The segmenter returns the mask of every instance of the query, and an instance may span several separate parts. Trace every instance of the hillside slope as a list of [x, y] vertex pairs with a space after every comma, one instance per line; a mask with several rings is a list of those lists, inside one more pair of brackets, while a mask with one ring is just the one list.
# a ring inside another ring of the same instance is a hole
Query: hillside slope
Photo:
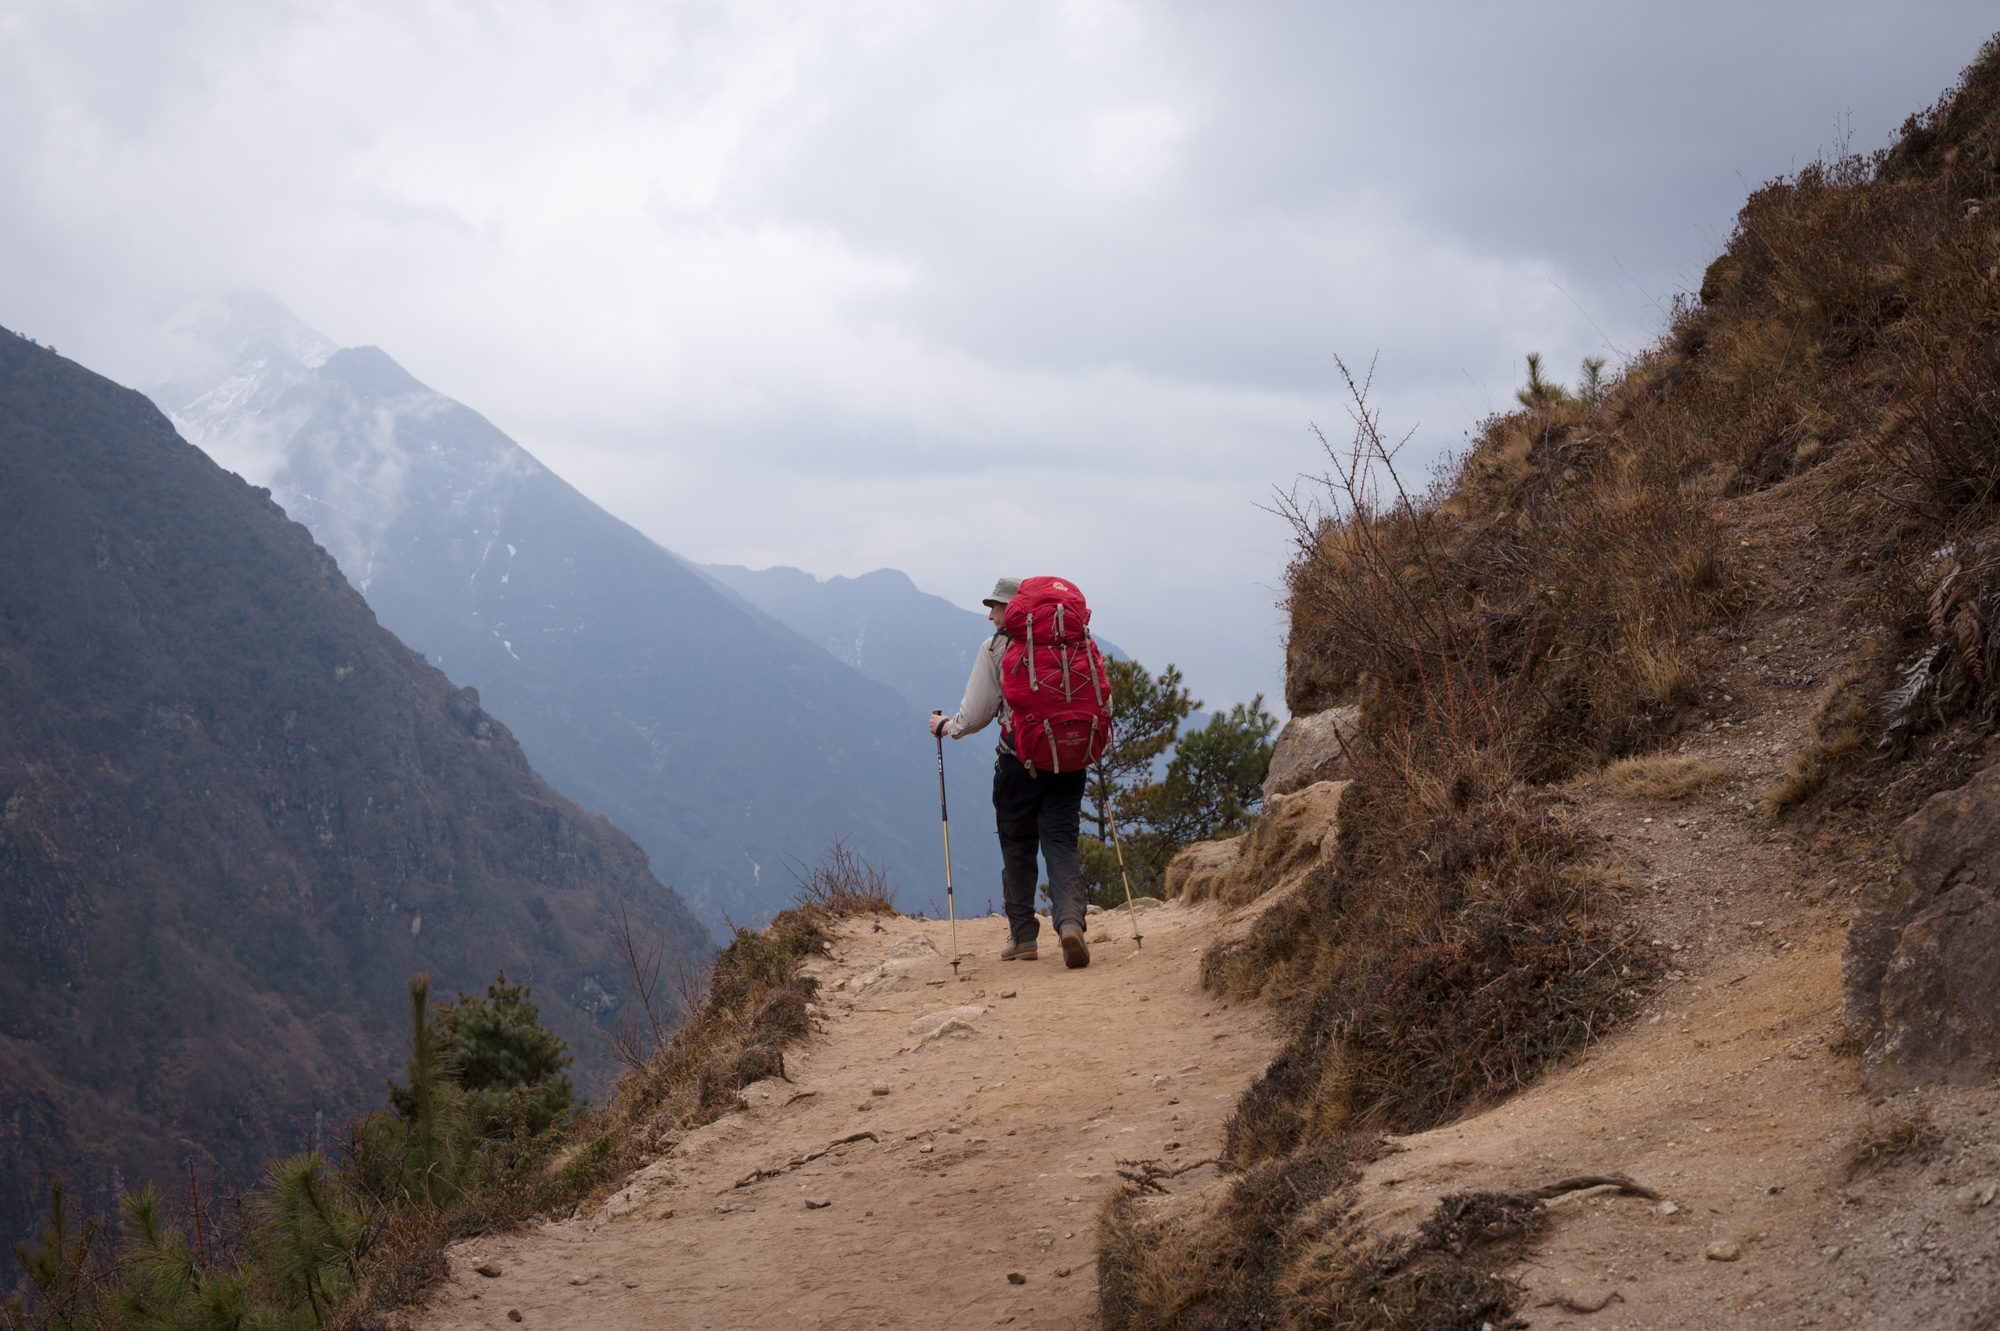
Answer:
[[665, 938], [671, 955], [697, 962], [708, 952], [705, 932], [624, 835], [556, 794], [533, 772], [505, 727], [382, 628], [322, 550], [268, 499], [182, 441], [148, 401], [10, 333], [0, 334], [0, 568], [0, 1007], [0, 1235], [23, 1236], [44, 1208], [47, 1180], [64, 1173], [82, 1204], [109, 1211], [121, 1185], [182, 1176], [191, 1157], [225, 1186], [250, 1180], [268, 1157], [339, 1138], [347, 1113], [374, 1106], [407, 1052], [407, 976], [431, 971], [441, 995], [482, 989], [500, 971], [532, 986], [547, 1023], [570, 1042], [581, 1087], [601, 1093], [612, 1067], [599, 1024], [630, 996], [607, 931], [618, 908]]
[[1613, 375], [1588, 361], [1571, 389], [1530, 356], [1517, 410], [1487, 420], [1454, 470], [1423, 495], [1396, 485], [1390, 445], [1354, 384], [1357, 430], [1317, 507], [1296, 510], [1287, 691], [1296, 711], [1352, 704], [1360, 717], [1336, 855], [1208, 960], [1218, 988], [1270, 998], [1294, 1016], [1286, 1043], [1231, 1119], [1233, 1178], [1165, 1199], [1126, 1192], [1107, 1209], [1101, 1249], [1104, 1324], [1114, 1328], [1509, 1325], [1991, 1327], [1999, 1157], [1989, 1123], [2000, 1102], [2000, 909], [1993, 736], [2000, 704], [2000, 328], [2000, 44], [1988, 43], [1959, 85], [1876, 156], [1813, 164], [1752, 194], [1726, 247], [1657, 343]]

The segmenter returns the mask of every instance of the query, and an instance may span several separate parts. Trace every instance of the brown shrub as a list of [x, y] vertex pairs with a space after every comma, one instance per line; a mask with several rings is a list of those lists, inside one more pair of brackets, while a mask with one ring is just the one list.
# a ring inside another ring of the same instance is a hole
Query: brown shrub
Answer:
[[1345, 1328], [1354, 1331], [1455, 1331], [1459, 1328], [1509, 1324], [1518, 1291], [1497, 1272], [1515, 1260], [1547, 1224], [1545, 1204], [1537, 1194], [1482, 1192], [1446, 1195], [1412, 1235], [1385, 1238], [1372, 1235], [1354, 1214], [1354, 1190], [1361, 1166], [1381, 1154], [1380, 1138], [1350, 1133], [1192, 1193], [1151, 1199], [1130, 1188], [1110, 1198], [1098, 1217], [1100, 1319], [1109, 1331]]
[[1190, 1194], [1160, 1199], [1157, 1207], [1137, 1188], [1125, 1188], [1107, 1200], [1098, 1217], [1100, 1317], [1107, 1328], [1186, 1331], [1268, 1326], [1286, 1261], [1341, 1212], [1327, 1205], [1353, 1186], [1361, 1166], [1381, 1153], [1379, 1137], [1347, 1133]]
[[1353, 849], [1343, 865], [1312, 880], [1300, 896], [1309, 924], [1273, 914], [1270, 934], [1256, 929], [1246, 941], [1252, 955], [1217, 959], [1209, 973], [1225, 981], [1270, 965], [1266, 958], [1311, 939], [1313, 988], [1294, 1035], [1240, 1102], [1227, 1130], [1227, 1157], [1241, 1167], [1292, 1151], [1318, 1137], [1358, 1124], [1404, 1131], [1432, 1126], [1472, 1104], [1514, 1090], [1618, 1019], [1654, 968], [1654, 957], [1629, 928], [1609, 921], [1607, 894], [1581, 854], [1590, 843], [1547, 797], [1506, 790], [1431, 819], [1358, 784], [1343, 807], [1343, 841]]

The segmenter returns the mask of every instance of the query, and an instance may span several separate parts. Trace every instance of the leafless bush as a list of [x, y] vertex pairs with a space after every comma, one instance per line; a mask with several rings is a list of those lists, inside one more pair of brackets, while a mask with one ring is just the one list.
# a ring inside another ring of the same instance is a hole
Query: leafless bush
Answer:
[[[615, 1056], [628, 1071], [643, 1068], [652, 1049], [657, 1047], [671, 1028], [671, 1022], [663, 1019], [656, 1001], [666, 940], [656, 931], [642, 925], [634, 925], [623, 905], [619, 906], [612, 933], [620, 963], [630, 984], [639, 1009], [636, 1013], [628, 1007], [607, 1037]], [[692, 1010], [684, 1005], [679, 1011], [683, 1015]], [[683, 959], [676, 963], [684, 968], [688, 963]]]
[[835, 839], [819, 863], [803, 870], [795, 869], [796, 898], [802, 906], [819, 908], [837, 916], [871, 913], [894, 913], [893, 891], [884, 872], [867, 862], [841, 839]]

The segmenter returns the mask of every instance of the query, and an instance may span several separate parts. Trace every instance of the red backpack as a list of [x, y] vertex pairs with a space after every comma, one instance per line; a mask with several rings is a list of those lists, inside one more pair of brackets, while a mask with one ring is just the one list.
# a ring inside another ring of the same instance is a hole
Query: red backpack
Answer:
[[1090, 613], [1082, 593], [1071, 583], [1051, 576], [1027, 577], [1005, 609], [1001, 626], [1009, 639], [1002, 656], [1001, 686], [1010, 711], [1009, 738], [1016, 756], [1032, 771], [1066, 772], [1086, 768], [1101, 757], [1112, 738], [1111, 687], [1101, 654], [1088, 633]]

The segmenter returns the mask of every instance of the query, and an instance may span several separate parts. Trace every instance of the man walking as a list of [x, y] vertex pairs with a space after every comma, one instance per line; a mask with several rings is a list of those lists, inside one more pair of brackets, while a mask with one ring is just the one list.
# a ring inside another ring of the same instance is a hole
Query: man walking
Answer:
[[[1077, 764], [1073, 770], [1051, 770], [1022, 762], [1012, 725], [1013, 713], [1003, 689], [1003, 662], [1008, 653], [1007, 607], [1022, 590], [1021, 579], [1001, 578], [984, 602], [995, 631], [977, 653], [960, 707], [952, 717], [934, 711], [928, 724], [932, 735], [960, 739], [979, 731], [997, 717], [1001, 722], [993, 789], [997, 829], [1003, 857], [1003, 898], [1010, 928], [1010, 943], [1001, 953], [1002, 960], [1036, 960], [1040, 923], [1035, 912], [1038, 851], [1047, 864], [1053, 920], [1068, 968], [1086, 967], [1091, 959], [1085, 936], [1086, 903], [1081, 882], [1078, 835], [1087, 764]], [[1109, 724], [1107, 693], [1105, 720], [1106, 738]]]

